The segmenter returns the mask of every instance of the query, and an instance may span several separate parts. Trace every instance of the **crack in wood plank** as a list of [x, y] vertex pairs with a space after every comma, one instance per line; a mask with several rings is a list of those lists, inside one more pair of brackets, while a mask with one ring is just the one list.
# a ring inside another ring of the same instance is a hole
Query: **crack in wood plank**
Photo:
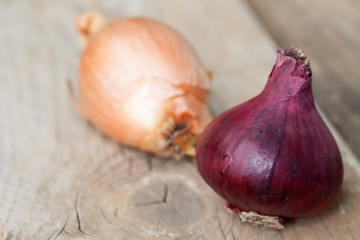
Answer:
[[77, 193], [75, 203], [76, 220], [77, 221], [78, 229], [81, 233], [85, 234], [86, 233], [82, 230], [81, 221], [80, 215], [78, 207], [79, 207], [78, 204], [79, 198], [79, 194]]
[[77, 192], [75, 200], [75, 207], [76, 219], [79, 232], [90, 237], [95, 238], [93, 239], [98, 239], [98, 235], [97, 237], [96, 235], [85, 232], [83, 228], [80, 214], [79, 207], [79, 195], [80, 195], [78, 191]]
[[168, 192], [168, 184], [165, 183], [164, 186], [164, 193], [163, 197], [162, 202], [165, 203], [167, 202]]
[[68, 218], [62, 228], [54, 238], [54, 240], [56, 239], [64, 232], [68, 222]]
[[75, 236], [69, 232], [68, 231], [64, 231], [64, 233], [70, 236], [75, 238]]

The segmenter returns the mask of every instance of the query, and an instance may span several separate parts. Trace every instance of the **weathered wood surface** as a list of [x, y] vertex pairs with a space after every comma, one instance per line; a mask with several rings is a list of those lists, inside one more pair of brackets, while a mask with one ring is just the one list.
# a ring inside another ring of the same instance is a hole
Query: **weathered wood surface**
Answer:
[[360, 61], [360, 1], [352, 0], [333, 1], [323, 0], [304, 1], [298, 0], [289, 1], [285, 0], [266, 1], [258, 0], [248, 0], [269, 32], [280, 46], [284, 47], [295, 45], [303, 49], [311, 57], [316, 73], [313, 83], [313, 88], [320, 106], [333, 124], [339, 131], [356, 154], [360, 157], [360, 71], [359, 65]]
[[[262, 89], [275, 59], [275, 44], [243, 1], [118, 1], [114, 0], [100, 1], [26, 1], [0, 1], [0, 84], [0, 203], [0, 230], [3, 239], [239, 239], [358, 239], [360, 235], [360, 171], [359, 162], [338, 134], [332, 129], [340, 146], [345, 166], [344, 184], [340, 197], [330, 209], [315, 216], [297, 220], [296, 224], [289, 224], [284, 231], [269, 230], [240, 223], [238, 218], [228, 213], [223, 207], [224, 203], [201, 179], [191, 158], [180, 161], [159, 158], [131, 148], [120, 145], [108, 139], [74, 113], [69, 104], [65, 80], [70, 76], [75, 77], [78, 60], [81, 52], [74, 29], [74, 22], [77, 15], [85, 10], [97, 9], [112, 17], [142, 15], [162, 20], [177, 29], [192, 43], [205, 63], [214, 73], [214, 91], [210, 100], [212, 110], [216, 114], [255, 95]], [[318, 68], [314, 72], [315, 76], [322, 74]]]

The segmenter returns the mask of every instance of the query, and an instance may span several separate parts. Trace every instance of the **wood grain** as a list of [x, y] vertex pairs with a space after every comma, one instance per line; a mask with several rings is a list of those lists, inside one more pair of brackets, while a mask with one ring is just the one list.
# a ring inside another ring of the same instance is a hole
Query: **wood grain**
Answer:
[[313, 88], [316, 99], [333, 124], [340, 132], [358, 156], [360, 156], [360, 79], [360, 69], [358, 65], [360, 61], [360, 2], [355, 0], [333, 1], [321, 0], [307, 1], [297, 0], [293, 1], [281, 0], [270, 1], [248, 0], [269, 32], [280, 46], [285, 48], [292, 45], [302, 48], [310, 56], [314, 70]]
[[205, 63], [214, 73], [214, 90], [209, 102], [215, 115], [259, 93], [265, 83], [274, 61], [276, 46], [249, 8], [244, 2], [231, 0], [223, 1], [115, 1], [47, 1], [41, 0], [25, 1], [0, 1], [1, 16], [0, 43], [0, 201], [0, 227], [2, 238], [7, 240], [14, 239], [259, 239], [357, 239], [360, 235], [360, 206], [360, 167], [356, 158], [339, 135], [332, 129], [340, 146], [345, 166], [345, 176], [343, 189], [339, 198], [331, 208], [318, 215], [297, 220], [296, 224], [289, 224], [284, 231], [269, 230], [244, 224], [235, 216], [228, 213], [224, 208], [224, 202], [200, 178], [192, 159], [175, 160], [161, 158], [118, 144], [104, 136], [74, 113], [70, 106], [66, 83], [68, 76], [75, 78], [78, 61], [81, 51], [74, 29], [74, 21], [81, 12], [92, 9], [100, 10], [112, 18], [139, 15], [146, 16], [161, 20], [177, 29], [192, 43]]

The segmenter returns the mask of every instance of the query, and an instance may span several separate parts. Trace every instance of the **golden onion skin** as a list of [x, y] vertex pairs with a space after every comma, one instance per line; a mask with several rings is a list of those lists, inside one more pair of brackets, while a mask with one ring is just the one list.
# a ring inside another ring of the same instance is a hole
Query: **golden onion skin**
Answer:
[[88, 119], [98, 128], [108, 136], [122, 143], [155, 153], [168, 155], [181, 153], [194, 154], [194, 146], [197, 136], [211, 120], [211, 115], [206, 103], [211, 81], [208, 73], [187, 41], [171, 28], [154, 20], [143, 18], [128, 18], [115, 21], [106, 26], [91, 38], [82, 55], [78, 78], [78, 85], [81, 98], [80, 104]]

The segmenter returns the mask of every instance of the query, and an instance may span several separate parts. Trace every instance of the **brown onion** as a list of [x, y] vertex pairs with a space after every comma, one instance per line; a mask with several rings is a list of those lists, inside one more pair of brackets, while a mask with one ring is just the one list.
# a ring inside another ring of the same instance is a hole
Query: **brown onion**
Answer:
[[86, 48], [81, 59], [78, 82], [81, 99], [80, 104], [80, 111], [97, 127], [107, 135], [122, 143], [154, 153], [167, 155], [183, 153], [194, 155], [194, 146], [198, 135], [212, 119], [206, 102], [210, 89], [210, 76], [187, 41], [171, 28], [157, 21], [144, 18], [129, 18], [117, 20], [107, 25], [98, 13], [88, 13], [79, 17], [77, 27]]

